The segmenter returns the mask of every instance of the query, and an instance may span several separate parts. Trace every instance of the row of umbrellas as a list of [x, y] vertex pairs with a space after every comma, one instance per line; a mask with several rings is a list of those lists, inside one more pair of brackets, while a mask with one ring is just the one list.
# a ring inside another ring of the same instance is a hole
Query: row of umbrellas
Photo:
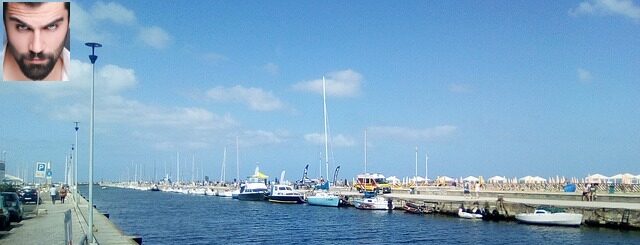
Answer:
[[[640, 175], [633, 175], [629, 173], [619, 174], [608, 177], [601, 174], [594, 174], [581, 179], [574, 177], [570, 179], [570, 182], [575, 183], [609, 183], [632, 184], [640, 184]], [[504, 176], [494, 176], [487, 179], [488, 183], [558, 183], [565, 183], [567, 179], [564, 176], [560, 177], [560, 176], [545, 178], [538, 176], [527, 176], [519, 178], [508, 178]], [[438, 176], [435, 181], [438, 182], [478, 182], [483, 183], [485, 182], [482, 176], [477, 177], [473, 176], [469, 176], [465, 178], [460, 177], [459, 179], [453, 178], [446, 176]], [[401, 180], [395, 176], [392, 176], [385, 179], [390, 183], [394, 184], [424, 182], [425, 178], [417, 176], [418, 177], [406, 177]]]

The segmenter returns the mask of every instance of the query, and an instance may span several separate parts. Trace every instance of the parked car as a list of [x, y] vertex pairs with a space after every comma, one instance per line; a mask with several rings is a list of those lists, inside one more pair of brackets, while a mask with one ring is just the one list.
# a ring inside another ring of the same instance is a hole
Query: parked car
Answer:
[[12, 192], [3, 192], [1, 193], [0, 193], [4, 198], [4, 200], [3, 207], [7, 208], [10, 214], [10, 221], [15, 222], [20, 222], [22, 221], [24, 212], [23, 207], [21, 203], [17, 194], [18, 193]]
[[42, 200], [38, 193], [38, 190], [34, 188], [24, 188], [18, 191], [19, 200], [23, 203], [25, 204], [30, 203], [35, 203], [37, 202], [42, 203]]
[[[3, 230], [8, 230], [10, 227], [10, 215], [8, 209], [9, 208], [6, 208], [2, 205], [0, 205], [0, 229]], [[0, 203], [5, 203], [4, 200], [4, 196], [0, 195]]]

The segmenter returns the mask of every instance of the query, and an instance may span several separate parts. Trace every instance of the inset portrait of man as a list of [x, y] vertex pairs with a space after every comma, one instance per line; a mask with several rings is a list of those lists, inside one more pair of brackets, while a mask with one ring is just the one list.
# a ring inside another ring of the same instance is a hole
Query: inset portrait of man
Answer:
[[3, 2], [3, 16], [6, 38], [3, 50], [3, 81], [68, 81], [68, 71], [70, 63], [69, 40], [70, 2]]

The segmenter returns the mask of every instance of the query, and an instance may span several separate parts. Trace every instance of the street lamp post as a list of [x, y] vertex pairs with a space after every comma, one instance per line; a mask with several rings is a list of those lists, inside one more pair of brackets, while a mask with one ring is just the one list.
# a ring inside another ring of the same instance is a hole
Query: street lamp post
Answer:
[[89, 42], [84, 45], [91, 47], [92, 53], [89, 57], [92, 64], [92, 76], [91, 99], [91, 111], [90, 120], [89, 159], [89, 210], [88, 233], [88, 241], [90, 244], [94, 244], [93, 229], [93, 168], [94, 162], [93, 164], [94, 155], [93, 157], [94, 143], [94, 128], [95, 92], [95, 62], [98, 57], [95, 53], [95, 48], [102, 47], [102, 45], [98, 43], [93, 43]]
[[78, 131], [79, 127], [78, 126], [79, 122], [74, 122], [75, 124], [75, 142], [76, 148], [74, 152], [75, 154], [74, 169], [73, 167], [74, 175], [74, 180], [73, 184], [74, 188], [74, 199], [76, 202], [77, 205], [78, 191], [77, 181], [78, 177], [77, 171], [78, 165]]

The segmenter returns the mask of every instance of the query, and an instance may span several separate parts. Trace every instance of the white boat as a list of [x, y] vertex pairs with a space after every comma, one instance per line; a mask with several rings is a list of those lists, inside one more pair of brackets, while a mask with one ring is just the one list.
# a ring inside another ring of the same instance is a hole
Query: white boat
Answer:
[[313, 195], [309, 196], [307, 196], [307, 202], [309, 205], [320, 206], [338, 207], [340, 204], [341, 200], [339, 196], [332, 194], [329, 193], [325, 191], [319, 191], [321, 192], [317, 192]]
[[267, 198], [271, 202], [282, 203], [286, 203], [297, 204], [304, 203], [304, 198], [303, 194], [299, 192], [294, 190], [291, 186], [278, 184], [276, 185], [271, 185], [270, 192]]
[[228, 198], [232, 198], [233, 194], [233, 191], [229, 190], [225, 190], [223, 191], [218, 191], [218, 195], [219, 197]]
[[241, 185], [239, 195], [238, 193], [237, 199], [241, 200], [250, 201], [260, 201], [265, 200], [268, 189], [264, 182], [261, 178], [252, 177], [247, 180], [247, 182]]
[[214, 196], [216, 195], [216, 191], [212, 190], [211, 188], [207, 188], [205, 191], [205, 195], [210, 196]]
[[373, 210], [392, 210], [394, 207], [393, 203], [391, 200], [387, 200], [386, 198], [378, 196], [373, 196], [375, 197], [366, 197], [362, 199], [358, 200], [354, 200], [353, 203], [354, 207], [358, 209]]
[[516, 214], [515, 219], [523, 223], [545, 225], [551, 225], [574, 226], [580, 226], [582, 222], [583, 214], [560, 212], [550, 212], [554, 210], [549, 210], [541, 208], [535, 210], [534, 213], [526, 213]]
[[206, 194], [206, 190], [203, 188], [196, 188], [192, 189], [188, 189], [188, 194], [197, 195], [204, 195]]
[[458, 211], [458, 215], [460, 218], [473, 219], [482, 219], [483, 217], [483, 215], [479, 213], [476, 213], [472, 211], [466, 211], [465, 209], [461, 208], [460, 207]]

